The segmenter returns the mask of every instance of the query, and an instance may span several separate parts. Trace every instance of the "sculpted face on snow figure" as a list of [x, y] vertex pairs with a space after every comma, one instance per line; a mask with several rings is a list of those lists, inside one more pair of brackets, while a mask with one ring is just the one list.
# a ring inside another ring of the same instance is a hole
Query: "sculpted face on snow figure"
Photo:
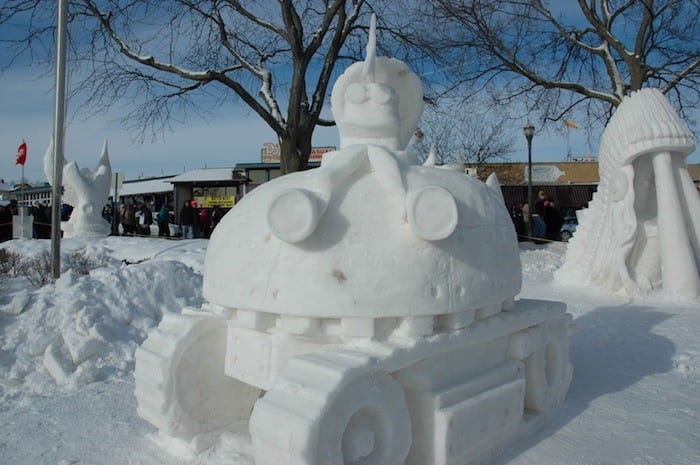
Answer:
[[422, 114], [423, 106], [421, 80], [401, 61], [390, 58], [376, 56], [376, 19], [372, 16], [365, 61], [352, 64], [338, 79], [333, 88], [331, 98], [332, 110], [339, 132], [341, 149], [354, 145], [366, 144], [380, 146], [394, 152], [405, 150]]

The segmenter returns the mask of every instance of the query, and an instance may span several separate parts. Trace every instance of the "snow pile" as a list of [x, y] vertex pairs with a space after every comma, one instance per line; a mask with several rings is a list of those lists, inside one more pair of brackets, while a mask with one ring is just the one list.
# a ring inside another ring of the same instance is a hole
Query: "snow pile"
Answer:
[[[169, 241], [145, 240], [140, 244], [156, 246], [155, 250], [150, 247], [124, 247], [123, 239], [110, 238], [92, 243], [70, 241], [62, 254], [62, 262], [69, 264], [79, 249], [83, 262], [101, 265], [85, 275], [78, 275], [75, 270], [66, 270], [56, 282], [35, 290], [23, 277], [11, 278], [5, 285], [11, 291], [0, 298], [0, 326], [4, 327], [0, 340], [0, 401], [15, 398], [22, 399], [31, 394], [50, 395], [58, 389], [76, 389], [93, 382], [126, 375], [133, 370], [135, 350], [145, 338], [149, 329], [156, 325], [165, 312], [180, 312], [183, 306], [201, 306], [201, 274], [181, 262], [160, 258], [152, 260], [160, 255], [167, 256], [168, 250], [163, 246], [173, 246]], [[7, 248], [12, 251], [25, 248], [25, 257], [36, 257], [47, 252], [48, 241], [11, 241]]]

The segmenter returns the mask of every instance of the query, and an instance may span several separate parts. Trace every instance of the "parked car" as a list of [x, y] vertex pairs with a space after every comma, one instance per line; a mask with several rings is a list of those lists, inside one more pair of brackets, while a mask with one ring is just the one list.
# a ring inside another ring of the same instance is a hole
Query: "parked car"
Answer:
[[564, 223], [561, 228], [561, 238], [563, 242], [568, 242], [573, 235], [576, 230], [578, 225], [578, 221], [576, 216], [569, 216], [564, 218]]

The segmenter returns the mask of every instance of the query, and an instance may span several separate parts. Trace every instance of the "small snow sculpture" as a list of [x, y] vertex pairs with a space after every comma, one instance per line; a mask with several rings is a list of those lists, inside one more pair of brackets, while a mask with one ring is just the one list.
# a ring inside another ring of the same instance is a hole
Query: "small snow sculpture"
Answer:
[[579, 212], [579, 227], [569, 244], [564, 263], [555, 277], [561, 282], [598, 285], [611, 291], [633, 295], [654, 290], [675, 298], [694, 299], [700, 295], [700, 199], [687, 170], [685, 159], [695, 148], [694, 136], [676, 113], [665, 96], [657, 89], [648, 88], [637, 91], [625, 98], [608, 124], [601, 140], [599, 167], [600, 184], [588, 209]]
[[[69, 220], [62, 225], [65, 237], [107, 237], [110, 232], [110, 224], [101, 216], [102, 208], [108, 200], [112, 172], [108, 154], [107, 143], [106, 139], [103, 145], [101, 157], [96, 169], [92, 171], [87, 168], [80, 169], [76, 162], [71, 162], [64, 164], [62, 176], [64, 189], [62, 201], [74, 207]], [[44, 171], [49, 183], [53, 185], [53, 140], [44, 155]]]
[[136, 352], [135, 380], [139, 414], [167, 434], [203, 447], [211, 434], [227, 430], [237, 420], [248, 419], [256, 465], [455, 465], [482, 461], [543, 422], [563, 401], [573, 373], [568, 357], [569, 316], [563, 303], [514, 299], [521, 289], [521, 266], [514, 228], [494, 180], [488, 185], [457, 171], [417, 165], [417, 157], [406, 148], [422, 109], [422, 89], [417, 76], [398, 60], [375, 56], [373, 18], [366, 61], [351, 65], [334, 85], [331, 102], [341, 136], [340, 150], [325, 154], [319, 169], [286, 175], [258, 187], [225, 216], [210, 239], [204, 269], [204, 297], [210, 302], [201, 310], [190, 309], [165, 318]]

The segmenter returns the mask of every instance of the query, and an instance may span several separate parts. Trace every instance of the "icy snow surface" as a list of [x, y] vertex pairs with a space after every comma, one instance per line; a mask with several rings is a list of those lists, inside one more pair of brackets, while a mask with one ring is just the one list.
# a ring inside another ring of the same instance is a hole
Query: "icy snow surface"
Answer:
[[[246, 434], [224, 436], [215, 448], [195, 457], [171, 442], [165, 444], [172, 455], [164, 454], [152, 427], [137, 416], [132, 372], [134, 351], [165, 312], [179, 312], [183, 306], [201, 305], [202, 269], [206, 240], [179, 241], [112, 237], [96, 240], [65, 239], [61, 247], [65, 258], [78, 251], [104, 265], [83, 276], [67, 271], [56, 284], [36, 289], [22, 278], [8, 279], [0, 290], [0, 462], [4, 465], [54, 464], [119, 465], [123, 464], [232, 465], [252, 464], [252, 450]], [[564, 408], [557, 413], [546, 428], [505, 451], [490, 465], [570, 464], [593, 465], [695, 465], [700, 463], [700, 317], [697, 306], [668, 300], [658, 295], [629, 299], [600, 294], [592, 290], [552, 285], [552, 276], [563, 260], [564, 245], [537, 246], [521, 245], [524, 282], [520, 297], [565, 301], [574, 317], [570, 353], [575, 375]], [[47, 240], [14, 240], [0, 247], [33, 255], [50, 248]]]

